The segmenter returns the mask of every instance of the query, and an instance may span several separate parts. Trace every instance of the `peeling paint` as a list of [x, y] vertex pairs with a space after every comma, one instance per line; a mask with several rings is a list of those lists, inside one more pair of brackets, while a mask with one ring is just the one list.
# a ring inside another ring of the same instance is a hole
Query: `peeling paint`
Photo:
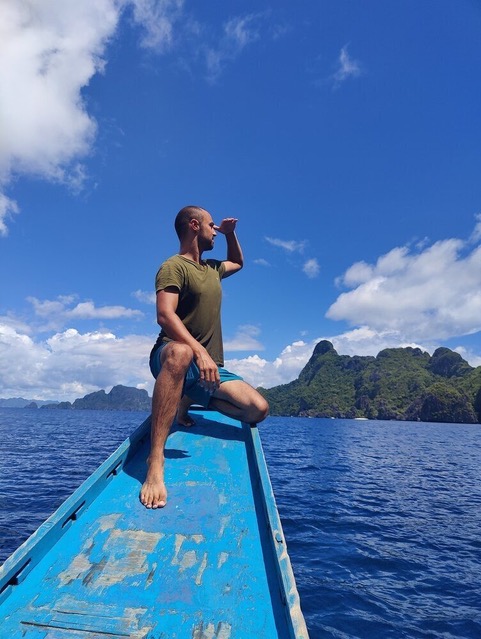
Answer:
[[206, 623], [202, 622], [195, 626], [193, 630], [192, 639], [230, 639], [232, 629], [231, 625], [225, 622], [219, 622], [216, 627], [213, 623]]
[[100, 517], [98, 521], [99, 529], [102, 532], [113, 529], [116, 525], [122, 514], [116, 513], [111, 513], [111, 514]]
[[221, 523], [219, 533], [219, 537], [222, 537], [228, 525], [229, 525], [231, 521], [231, 517], [229, 516], [225, 516], [221, 518]]
[[197, 562], [197, 556], [195, 550], [186, 551], [182, 557], [180, 562], [180, 566], [179, 571], [182, 572], [194, 566]]
[[219, 569], [224, 565], [229, 557], [229, 554], [225, 552], [221, 552], [219, 555], [217, 567]]
[[207, 560], [207, 553], [204, 553], [204, 555], [198, 572], [195, 581], [196, 585], [200, 586], [202, 582], [202, 577], [205, 570], [207, 566], [208, 561]]

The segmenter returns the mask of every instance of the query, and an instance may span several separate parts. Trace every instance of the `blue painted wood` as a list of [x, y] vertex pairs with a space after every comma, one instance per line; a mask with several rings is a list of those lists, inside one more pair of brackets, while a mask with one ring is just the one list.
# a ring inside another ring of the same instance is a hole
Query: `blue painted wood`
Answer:
[[102, 637], [128, 637], [138, 639], [245, 639], [259, 638], [304, 639], [308, 636], [257, 429], [207, 410], [195, 414], [196, 427], [174, 429], [167, 442], [166, 481], [170, 493], [166, 508], [152, 511], [142, 507], [137, 497], [145, 475], [145, 460], [148, 454], [150, 423], [148, 419], [0, 568], [0, 601], [1, 637], [35, 639], [96, 639]]

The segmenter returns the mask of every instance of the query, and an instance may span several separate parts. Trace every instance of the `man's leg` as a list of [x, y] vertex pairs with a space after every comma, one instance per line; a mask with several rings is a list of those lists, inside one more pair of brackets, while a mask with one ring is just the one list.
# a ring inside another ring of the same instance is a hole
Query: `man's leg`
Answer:
[[209, 407], [214, 408], [220, 412], [236, 419], [249, 423], [257, 423], [263, 420], [267, 417], [269, 410], [269, 406], [266, 400], [255, 389], [245, 382], [240, 380], [233, 380], [222, 383], [219, 389], [214, 392]]
[[182, 391], [185, 374], [192, 360], [192, 350], [186, 345], [175, 342], [171, 342], [163, 348], [161, 356], [161, 369], [154, 386], [152, 405], [151, 438], [151, 452], [147, 460], [148, 472], [139, 497], [142, 504], [148, 508], [156, 508], [165, 506], [167, 498], [167, 492], [164, 481], [164, 447], [181, 398]]
[[177, 423], [183, 426], [187, 427], [191, 427], [195, 425], [195, 421], [188, 413], [189, 409], [193, 402], [192, 402], [191, 398], [184, 394], [180, 401], [180, 403], [177, 412], [176, 419]]

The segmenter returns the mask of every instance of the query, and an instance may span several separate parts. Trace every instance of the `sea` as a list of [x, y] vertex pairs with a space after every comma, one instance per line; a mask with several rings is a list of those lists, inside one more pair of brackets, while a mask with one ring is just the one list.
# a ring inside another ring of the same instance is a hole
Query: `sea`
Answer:
[[[481, 425], [471, 425], [269, 417], [259, 428], [304, 613], [311, 639], [332, 638], [380, 638], [480, 639], [481, 630]], [[64, 411], [0, 408], [0, 563], [7, 558], [148, 415], [140, 412]]]

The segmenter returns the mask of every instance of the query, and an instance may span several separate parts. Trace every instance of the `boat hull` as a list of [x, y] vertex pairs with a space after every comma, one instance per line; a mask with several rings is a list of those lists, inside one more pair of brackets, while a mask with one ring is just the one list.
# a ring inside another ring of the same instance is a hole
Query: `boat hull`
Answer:
[[36, 639], [65, 639], [101, 637], [221, 639], [240, 638], [302, 638], [308, 636], [257, 429], [209, 411], [199, 411], [193, 428], [174, 428], [166, 445], [166, 481], [170, 496], [164, 509], [146, 509], [139, 503], [138, 494], [146, 472], [145, 460], [149, 452], [150, 426], [149, 419], [72, 495], [0, 569], [0, 617], [2, 621], [2, 637]]

